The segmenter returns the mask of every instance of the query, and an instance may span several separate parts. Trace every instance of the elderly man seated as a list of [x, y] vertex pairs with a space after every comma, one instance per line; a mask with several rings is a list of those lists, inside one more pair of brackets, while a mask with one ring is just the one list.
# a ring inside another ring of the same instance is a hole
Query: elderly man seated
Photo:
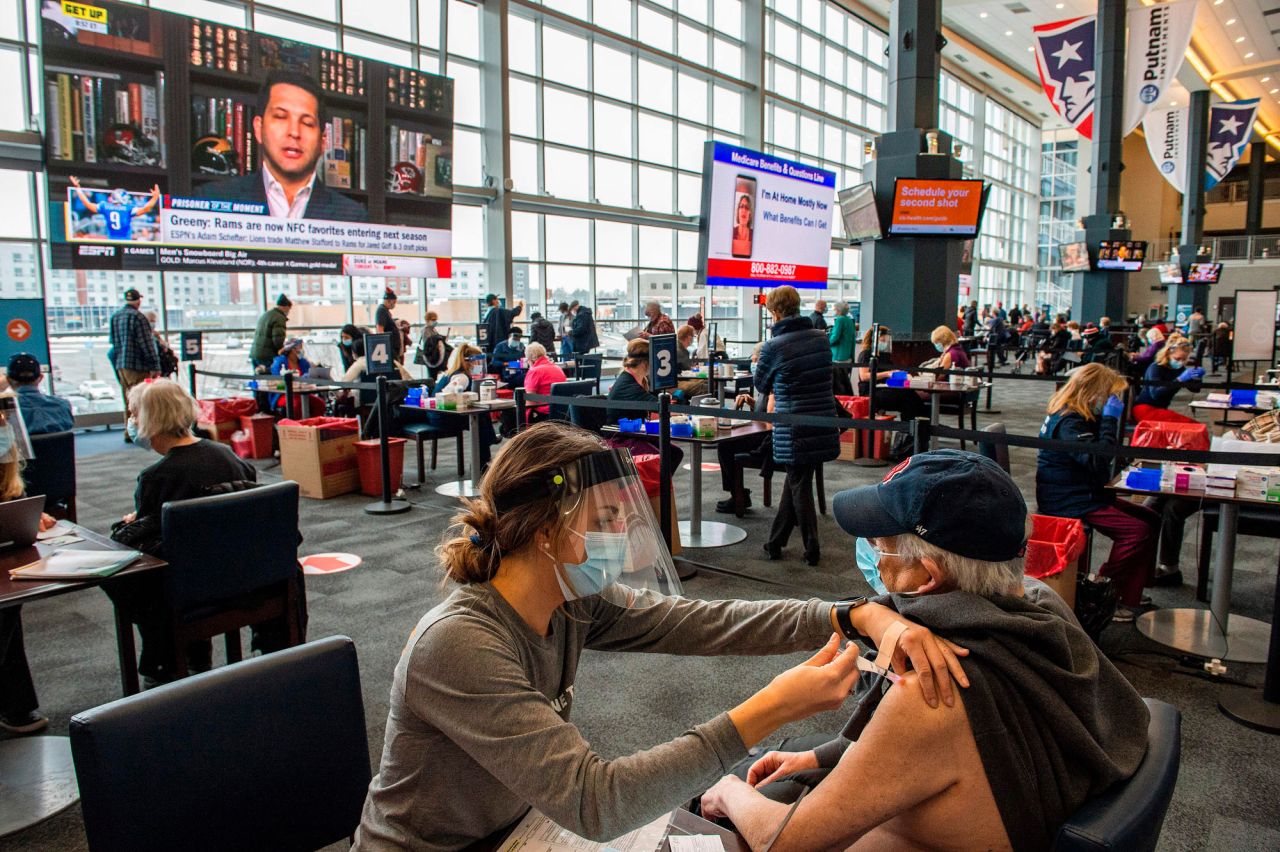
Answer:
[[[881, 581], [898, 611], [969, 651], [961, 661], [969, 683], [952, 704], [931, 708], [922, 697], [917, 672], [879, 677], [838, 739], [811, 751], [769, 753], [752, 765], [744, 780], [727, 776], [701, 798], [704, 815], [728, 817], [753, 848], [764, 847], [782, 826], [789, 807], [765, 795], [786, 785], [772, 783], [799, 771], [812, 787], [772, 845], [773, 852], [851, 847], [873, 849], [1048, 849], [1061, 824], [1085, 801], [1135, 772], [1145, 754], [1149, 713], [1134, 689], [1088, 638], [1062, 599], [1038, 581], [1023, 578], [1022, 560], [1027, 508], [1013, 480], [991, 461], [972, 453], [944, 450], [916, 455], [894, 468], [880, 484], [841, 492], [833, 502], [834, 515], [844, 530], [857, 537], [858, 566]], [[886, 660], [895, 658], [895, 629], [873, 638]]]

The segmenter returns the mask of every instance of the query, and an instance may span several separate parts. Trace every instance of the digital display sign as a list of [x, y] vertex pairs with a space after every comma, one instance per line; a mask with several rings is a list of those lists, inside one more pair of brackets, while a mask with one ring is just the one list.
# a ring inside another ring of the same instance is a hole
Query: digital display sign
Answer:
[[898, 178], [895, 185], [889, 233], [895, 236], [926, 235], [973, 237], [977, 235], [984, 206], [984, 185], [982, 180], [959, 180]]

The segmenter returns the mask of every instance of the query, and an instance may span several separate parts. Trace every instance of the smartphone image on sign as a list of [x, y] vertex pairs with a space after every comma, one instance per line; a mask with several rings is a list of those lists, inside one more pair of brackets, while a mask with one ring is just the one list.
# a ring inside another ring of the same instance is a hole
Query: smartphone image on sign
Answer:
[[753, 235], [757, 181], [753, 177], [738, 175], [735, 181], [735, 193], [731, 250], [732, 257], [751, 258], [753, 247]]

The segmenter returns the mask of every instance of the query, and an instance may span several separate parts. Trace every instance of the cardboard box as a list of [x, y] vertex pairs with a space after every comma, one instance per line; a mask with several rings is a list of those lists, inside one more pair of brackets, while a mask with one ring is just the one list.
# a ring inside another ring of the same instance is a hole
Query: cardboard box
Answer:
[[298, 482], [302, 497], [325, 499], [359, 490], [360, 482], [355, 443], [359, 439], [357, 419], [313, 418], [305, 421], [282, 421], [277, 428], [279, 443], [282, 477]]
[[859, 453], [861, 442], [858, 440], [859, 434], [858, 430], [850, 429], [840, 434], [840, 450], [838, 458], [841, 460], [854, 460], [860, 457]]
[[1078, 558], [1068, 563], [1062, 571], [1039, 579], [1051, 588], [1065, 601], [1068, 606], [1074, 609], [1075, 595], [1078, 572]]
[[215, 440], [224, 444], [231, 445], [232, 436], [239, 428], [238, 422], [232, 421], [215, 422], [203, 420], [197, 420], [197, 427]]

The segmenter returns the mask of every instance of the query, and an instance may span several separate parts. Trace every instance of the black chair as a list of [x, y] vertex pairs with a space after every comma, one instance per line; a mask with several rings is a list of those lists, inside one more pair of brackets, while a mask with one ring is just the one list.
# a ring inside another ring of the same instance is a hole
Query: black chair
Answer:
[[[550, 397], [586, 397], [598, 392], [599, 384], [598, 374], [596, 379], [578, 379], [553, 383], [550, 388]], [[551, 403], [549, 407], [548, 419], [571, 422], [571, 407], [566, 403]]]
[[350, 837], [358, 826], [371, 772], [355, 644], [346, 636], [335, 636], [205, 673], [79, 713], [70, 721], [70, 736], [88, 845], [95, 852], [147, 852], [151, 850], [314, 850]]
[[574, 373], [574, 380], [591, 380], [594, 385], [594, 392], [599, 394], [603, 365], [603, 354], [597, 353], [583, 353], [575, 356], [576, 367]]
[[1099, 852], [1103, 850], [1123, 850], [1127, 852], [1151, 852], [1156, 849], [1163, 822], [1173, 794], [1179, 770], [1181, 714], [1174, 706], [1152, 699], [1144, 699], [1150, 711], [1147, 752], [1134, 775], [1126, 781], [1119, 782], [1083, 806], [1067, 820], [1058, 833], [1052, 848], [1056, 852]]
[[436, 471], [438, 462], [438, 439], [456, 438], [457, 473], [459, 478], [465, 478], [464, 432], [424, 422], [413, 422], [402, 425], [401, 430], [403, 435], [415, 441], [417, 462], [418, 484], [421, 485], [425, 480], [425, 468], [424, 445], [429, 440], [431, 445], [431, 469]]
[[[600, 434], [608, 421], [608, 408], [583, 407], [574, 405], [569, 407], [569, 419], [572, 424], [588, 431]], [[591, 394], [582, 396], [582, 398], [602, 401], [607, 400], [607, 396], [603, 394]]]
[[[742, 453], [735, 456], [735, 477], [733, 493], [734, 513], [737, 517], [743, 517], [745, 513], [746, 492], [744, 478], [744, 469], [756, 469], [761, 471], [763, 505], [767, 508], [772, 506], [772, 477], [776, 469], [771, 458], [765, 458], [761, 453]], [[817, 504], [820, 514], [827, 515], [827, 506], [823, 468], [821, 464], [816, 467], [814, 479]], [[766, 452], [771, 452], [771, 444], [767, 443], [763, 446]]]
[[[1215, 503], [1204, 507], [1202, 511], [1202, 525], [1197, 560], [1197, 572], [1196, 595], [1198, 601], [1208, 602], [1208, 587], [1211, 571], [1212, 542], [1219, 525], [1220, 505]], [[1276, 524], [1276, 516], [1273, 510], [1259, 508], [1241, 507], [1238, 513], [1237, 536], [1244, 535], [1271, 538], [1280, 538], [1280, 524]]]
[[[977, 416], [980, 394], [980, 390], [969, 390], [967, 391], [959, 391], [955, 394], [943, 396], [940, 406], [940, 414], [956, 414], [958, 418], [957, 429], [965, 429], [966, 414], [970, 415], [970, 430], [977, 431]], [[965, 449], [967, 443], [961, 439], [960, 444], [961, 449]]]
[[28, 461], [22, 471], [27, 496], [45, 495], [45, 509], [49, 514], [75, 522], [77, 518], [76, 509], [76, 473], [74, 432], [69, 431], [32, 435], [30, 440], [34, 457]]
[[[997, 463], [1006, 473], [1010, 473], [1010, 458], [1008, 445], [999, 443], [979, 441], [977, 445], [979, 452]], [[996, 422], [990, 424], [981, 431], [1001, 435], [1006, 434], [1006, 428], [1002, 422]]]
[[228, 663], [241, 660], [240, 628], [283, 618], [290, 646], [302, 643], [305, 607], [298, 556], [298, 483], [286, 481], [233, 493], [165, 503], [161, 513], [163, 553], [170, 566], [163, 572], [165, 599], [169, 610], [178, 674], [187, 672], [186, 644], [224, 634]]

